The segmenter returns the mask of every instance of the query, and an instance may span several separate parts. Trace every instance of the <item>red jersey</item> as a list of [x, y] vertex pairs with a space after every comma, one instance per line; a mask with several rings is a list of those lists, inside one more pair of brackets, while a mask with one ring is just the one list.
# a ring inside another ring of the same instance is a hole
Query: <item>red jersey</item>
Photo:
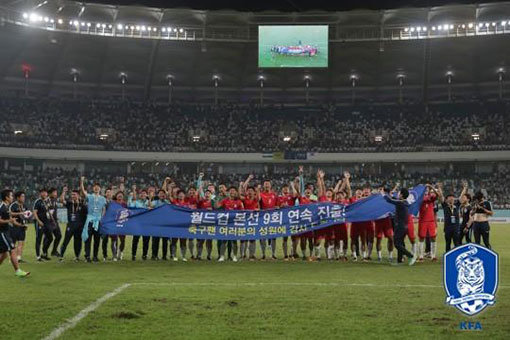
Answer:
[[199, 209], [203, 209], [212, 210], [212, 201], [210, 200], [203, 199], [199, 200], [197, 205]]
[[434, 194], [429, 194], [424, 196], [422, 204], [420, 207], [419, 217], [419, 221], [422, 222], [430, 222], [435, 221], [434, 207], [434, 203], [437, 198], [438, 197]]
[[259, 203], [256, 198], [252, 199], [246, 198], [243, 201], [244, 209], [247, 210], [258, 210], [259, 208]]
[[344, 205], [347, 205], [351, 203], [349, 199], [341, 199], [343, 200], [339, 200], [336, 202]]
[[172, 199], [171, 203], [177, 206], [185, 207], [189, 208], [190, 207], [188, 201], [185, 199], [184, 201], [180, 201], [177, 199]]
[[333, 200], [332, 199], [328, 199], [327, 197], [323, 195], [324, 196], [320, 196], [319, 198], [319, 202], [333, 202]]
[[304, 196], [300, 196], [299, 199], [299, 204], [302, 205], [312, 204], [314, 202], [308, 198]]
[[220, 206], [224, 208], [226, 210], [241, 210], [244, 208], [243, 203], [240, 199], [235, 199], [225, 198], [220, 202]]
[[285, 195], [280, 195], [278, 198], [278, 205], [281, 207], [291, 207], [295, 205], [295, 198], [293, 195], [287, 194]]
[[196, 197], [188, 197], [187, 199], [189, 207], [193, 209], [196, 209], [198, 205], [198, 201]]
[[271, 209], [277, 207], [278, 202], [277, 197], [277, 196], [274, 192], [270, 191], [271, 192], [261, 192], [260, 195], [260, 208], [263, 209]]
[[354, 196], [352, 196], [349, 200], [350, 203], [353, 203], [357, 201], [358, 199]]

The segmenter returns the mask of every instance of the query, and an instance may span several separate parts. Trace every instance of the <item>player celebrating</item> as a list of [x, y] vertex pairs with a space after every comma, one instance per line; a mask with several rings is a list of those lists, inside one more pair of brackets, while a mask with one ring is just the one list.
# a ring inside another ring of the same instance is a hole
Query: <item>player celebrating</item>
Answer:
[[[260, 193], [260, 210], [272, 209], [277, 208], [278, 200], [277, 195], [272, 189], [272, 184], [270, 180], [265, 180], [263, 183], [263, 189]], [[272, 259], [275, 260], [277, 259], [276, 254], [276, 239], [268, 239], [271, 247]], [[266, 254], [265, 256], [266, 246], [266, 239], [261, 239], [260, 243], [262, 254], [262, 260], [265, 260]]]
[[[326, 250], [326, 255], [329, 261], [334, 258], [334, 239], [336, 226], [333, 225], [314, 231], [314, 250], [315, 252], [314, 257], [319, 260], [321, 259], [320, 250], [320, 244], [322, 239], [324, 239], [324, 246]], [[334, 189], [326, 189], [324, 181], [324, 177], [325, 173], [320, 168], [317, 173], [317, 182], [319, 201], [322, 202], [333, 202], [334, 198]]]
[[87, 262], [91, 263], [90, 253], [92, 240], [94, 241], [93, 256], [92, 261], [99, 262], [98, 257], [100, 239], [99, 228], [100, 221], [105, 211], [106, 204], [106, 200], [104, 196], [100, 195], [101, 187], [99, 183], [94, 183], [93, 188], [93, 193], [89, 195], [84, 186], [85, 177], [82, 176], [80, 180], [80, 191], [87, 204], [87, 215], [82, 234], [82, 239], [85, 243], [85, 257]]
[[26, 227], [25, 223], [26, 219], [25, 215], [27, 211], [24, 205], [25, 203], [25, 193], [21, 191], [15, 194], [15, 201], [10, 205], [9, 209], [11, 217], [14, 217], [16, 221], [13, 225], [11, 231], [11, 236], [14, 243], [16, 247], [14, 251], [16, 252], [18, 263], [23, 263], [22, 256], [26, 235]]
[[[200, 181], [198, 189], [200, 198], [198, 202], [198, 209], [211, 210], [213, 209], [212, 193], [208, 188], [204, 193], [203, 188], [203, 183], [204, 182]], [[203, 247], [205, 242], [207, 254], [207, 260], [210, 261], [212, 260], [212, 240], [210, 239], [205, 240], [200, 238], [197, 242], [197, 255], [196, 259], [200, 261], [202, 258]], [[200, 179], [204, 176], [201, 174]]]
[[1, 191], [0, 216], [0, 266], [4, 260], [9, 257], [12, 265], [15, 271], [15, 275], [19, 277], [25, 277], [31, 274], [20, 269], [17, 258], [17, 254], [14, 247], [14, 244], [10, 236], [9, 228], [10, 224], [16, 223], [16, 219], [10, 215], [9, 211], [9, 207], [13, 200], [13, 194], [12, 190], [6, 190]]
[[[252, 178], [253, 180], [253, 175], [249, 175], [245, 182], [241, 182], [240, 189], [241, 198], [245, 210], [252, 210], [250, 211], [260, 210], [259, 201], [260, 203], [260, 191], [257, 187], [257, 191], [253, 186], [248, 186]], [[249, 258], [251, 261], [255, 260], [256, 243], [255, 240], [245, 241], [242, 240], [240, 244], [240, 254], [241, 258], [246, 259], [246, 251], [248, 247]]]
[[[383, 235], [387, 240], [387, 247], [389, 255], [388, 258], [390, 262], [392, 262], [393, 256], [393, 225], [391, 216], [387, 216], [387, 217], [374, 221], [375, 226], [376, 242], [376, 246], [378, 261], [381, 262], [382, 260], [382, 241]], [[381, 194], [385, 194], [386, 192], [385, 188], [382, 187], [378, 189]]]
[[[281, 194], [278, 198], [278, 204], [279, 208], [291, 207], [295, 205], [296, 198], [290, 193], [290, 186], [286, 184], [281, 187]], [[299, 239], [291, 238], [291, 251], [290, 258], [293, 259], [298, 258], [297, 250], [298, 240]], [[288, 238], [287, 236], [283, 238], [282, 244], [284, 255], [284, 261], [288, 261], [289, 258], [288, 253]]]
[[423, 261], [424, 254], [425, 248], [425, 239], [428, 235], [431, 240], [431, 259], [433, 262], [437, 261], [436, 254], [436, 244], [437, 228], [434, 210], [434, 204], [437, 198], [437, 194], [433, 186], [427, 183], [427, 186], [426, 192], [424, 196], [423, 201], [420, 207], [418, 223], [419, 249], [419, 256], [418, 260], [419, 262]]
[[[224, 209], [228, 211], [235, 210], [243, 210], [244, 208], [243, 202], [239, 199], [238, 190], [234, 187], [229, 187], [229, 197], [224, 199], [219, 203], [219, 207]], [[229, 242], [232, 246], [232, 262], [238, 262], [237, 255], [238, 249], [237, 240], [230, 240], [225, 243], [223, 241], [221, 245], [219, 262], [223, 262], [225, 259], [225, 252], [227, 244]]]
[[[171, 243], [170, 250], [173, 261], [178, 261], [177, 254], [177, 242], [179, 241], [180, 248], [181, 254], [181, 259], [183, 262], [187, 262], [186, 254], [187, 248], [186, 244], [188, 239], [184, 238], [172, 238]], [[185, 193], [183, 190], [179, 189], [177, 192], [176, 198], [171, 201], [171, 203], [177, 206], [190, 208], [190, 206]]]

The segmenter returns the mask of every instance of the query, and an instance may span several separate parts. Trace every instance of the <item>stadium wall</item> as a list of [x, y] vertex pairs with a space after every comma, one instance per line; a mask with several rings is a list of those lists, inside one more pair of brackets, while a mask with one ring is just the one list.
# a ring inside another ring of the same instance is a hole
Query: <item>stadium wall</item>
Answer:
[[225, 162], [238, 163], [242, 162], [275, 163], [327, 163], [336, 162], [340, 163], [365, 162], [455, 162], [492, 161], [510, 161], [510, 150], [500, 151], [470, 151], [448, 152], [391, 152], [369, 153], [301, 153], [294, 158], [287, 158], [282, 152], [268, 153], [230, 153], [178, 152], [150, 152], [116, 151], [74, 150], [25, 148], [0, 147], [0, 157], [49, 160], [86, 161], [143, 161], [147, 162], [156, 161], [187, 162]]

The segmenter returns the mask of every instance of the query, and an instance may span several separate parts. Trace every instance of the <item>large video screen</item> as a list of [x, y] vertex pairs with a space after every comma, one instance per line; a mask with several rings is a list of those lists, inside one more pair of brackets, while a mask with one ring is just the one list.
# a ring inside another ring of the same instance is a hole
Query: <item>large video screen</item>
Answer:
[[268, 26], [259, 26], [259, 58], [258, 63], [260, 68], [293, 68], [328, 67], [328, 25], [302, 25]]

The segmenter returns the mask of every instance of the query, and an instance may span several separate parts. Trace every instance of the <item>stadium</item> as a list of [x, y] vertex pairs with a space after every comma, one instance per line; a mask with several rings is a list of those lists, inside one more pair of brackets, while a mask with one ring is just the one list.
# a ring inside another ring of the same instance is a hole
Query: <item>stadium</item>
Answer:
[[139, 0], [131, 1], [4, 0], [0, 2], [0, 276], [4, 291], [0, 300], [6, 308], [0, 319], [0, 339], [109, 339], [290, 338], [445, 339], [465, 337], [508, 339], [510, 312], [510, 235], [510, 89], [510, 2], [381, 1], [377, 3], [281, 1], [250, 3]]

